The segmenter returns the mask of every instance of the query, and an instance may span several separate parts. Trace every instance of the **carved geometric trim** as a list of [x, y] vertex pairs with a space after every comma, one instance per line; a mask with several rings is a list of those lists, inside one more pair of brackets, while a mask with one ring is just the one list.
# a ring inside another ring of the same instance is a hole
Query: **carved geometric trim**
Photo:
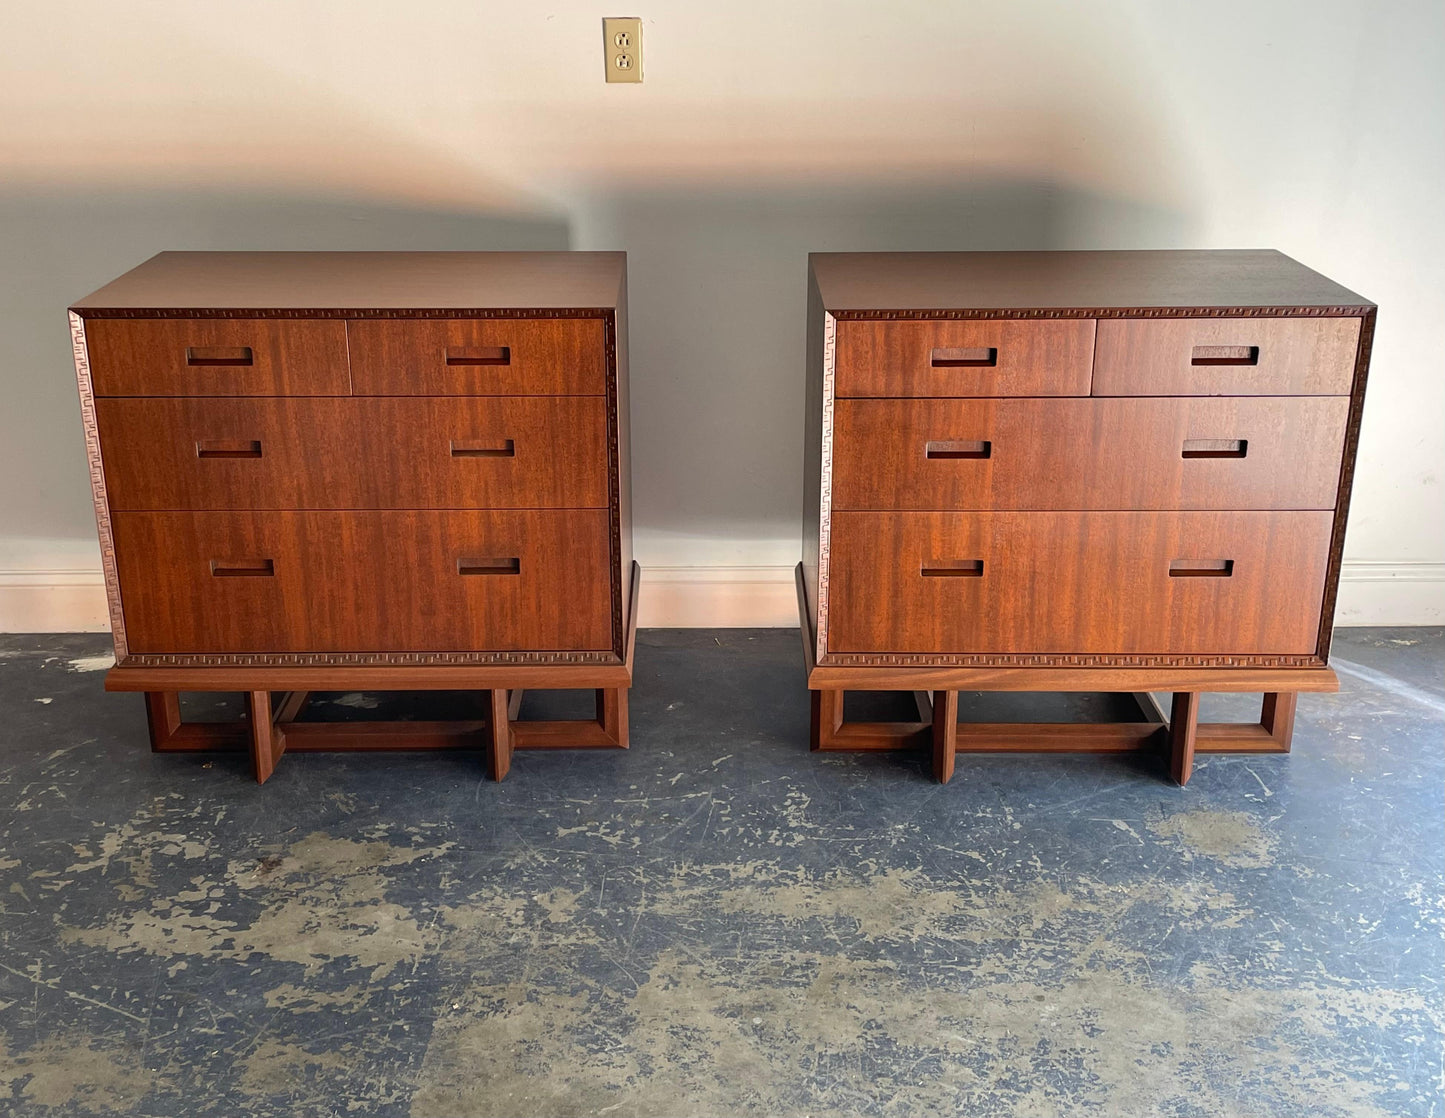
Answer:
[[623, 578], [630, 578], [630, 572], [622, 571], [620, 495], [620, 460], [617, 367], [617, 343], [615, 315], [608, 313], [604, 318], [610, 526], [609, 534], [613, 648], [619, 658], [624, 657], [627, 637], [622, 614]]
[[1364, 400], [1376, 315], [1373, 308], [1363, 315], [1359, 339], [1337, 492], [1335, 512], [1322, 605], [1317, 654], [1322, 660], [1327, 660], [1332, 640], [1333, 623], [1343, 556], [1347, 518], [1350, 505], [1363, 410]]
[[1042, 654], [956, 654], [832, 653], [819, 658], [818, 666], [857, 667], [975, 667], [1102, 668], [1317, 668], [1326, 666], [1324, 660], [1312, 654], [1270, 655]]
[[815, 661], [821, 663], [826, 653], [828, 634], [831, 528], [835, 366], [836, 362], [836, 321], [833, 315], [825, 311], [822, 363], [822, 399], [819, 545], [817, 587], [817, 611]]
[[1339, 305], [1332, 306], [1143, 307], [1137, 308], [1102, 307], [1086, 308], [906, 310], [896, 309], [861, 310], [835, 310], [828, 312], [838, 320], [946, 320], [971, 319], [1134, 318], [1223, 317], [1362, 317], [1375, 310], [1372, 305]]
[[185, 654], [139, 653], [117, 658], [121, 667], [390, 667], [604, 665], [614, 665], [622, 662], [618, 655], [610, 651], [540, 652], [520, 651], [494, 652], [450, 651], [446, 652], [373, 652], [257, 653], [235, 654], [209, 653]]
[[84, 324], [78, 315], [71, 311], [69, 319], [87, 457], [114, 648], [117, 661], [123, 660], [128, 652], [113, 535], [94, 400]]
[[320, 318], [366, 319], [411, 318], [427, 319], [444, 318], [522, 319], [545, 318], [603, 318], [613, 313], [612, 308], [336, 308], [180, 308], [151, 309], [145, 308], [85, 308], [71, 313], [87, 318], [130, 319], [259, 318], [301, 319]]

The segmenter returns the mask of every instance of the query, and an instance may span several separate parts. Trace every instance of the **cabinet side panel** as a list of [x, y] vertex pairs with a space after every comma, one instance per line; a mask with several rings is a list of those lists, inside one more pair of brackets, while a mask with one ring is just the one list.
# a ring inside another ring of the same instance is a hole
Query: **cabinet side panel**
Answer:
[[1333, 625], [1362, 416], [1367, 377], [1376, 318], [1376, 309], [1370, 306], [1362, 315], [1337, 493], [1337, 499], [1322, 606], [1317, 655], [1327, 662], [1332, 641]]
[[128, 654], [128, 648], [118, 578], [113, 533], [95, 405], [84, 320], [72, 310], [69, 315], [77, 382], [105, 585], [116, 660], [122, 663]]
[[620, 604], [620, 613], [615, 619], [619, 621], [615, 634], [615, 652], [625, 660], [629, 623], [636, 603], [631, 600], [633, 552], [631, 495], [629, 379], [628, 372], [628, 323], [626, 277], [624, 269], [613, 325], [613, 353], [615, 390], [613, 395], [615, 446], [609, 466], [615, 494], [613, 531], [616, 548], [615, 593]]
[[804, 635], [809, 639], [818, 638], [818, 617], [822, 519], [824, 515], [822, 486], [824, 442], [823, 434], [825, 321], [828, 317], [824, 309], [817, 283], [810, 264], [807, 325], [805, 387], [805, 429], [803, 475], [802, 561], [809, 622], [814, 632]]

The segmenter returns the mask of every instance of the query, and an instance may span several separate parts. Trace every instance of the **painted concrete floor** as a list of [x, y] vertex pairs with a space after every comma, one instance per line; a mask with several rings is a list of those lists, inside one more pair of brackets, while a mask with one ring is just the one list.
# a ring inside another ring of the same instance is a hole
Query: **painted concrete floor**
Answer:
[[[105, 637], [0, 637], [0, 1112], [20, 1114], [275, 1115], [1311, 1115], [1442, 1115], [1442, 897], [1445, 893], [1445, 634], [1440, 630], [1344, 630], [1335, 643], [1343, 694], [1303, 697], [1293, 756], [1203, 758], [1187, 791], [1170, 786], [1154, 759], [962, 757], [952, 785], [934, 786], [917, 756], [810, 755], [798, 635], [790, 631], [654, 631], [639, 635], [630, 753], [519, 754], [505, 784], [488, 782], [477, 754], [287, 756], [264, 789], [251, 784], [241, 757], [151, 756], [139, 697], [102, 692]], [[1203, 716], [1244, 721], [1257, 711], [1255, 697], [1210, 698]], [[334, 696], [337, 714], [366, 715], [373, 697]]]

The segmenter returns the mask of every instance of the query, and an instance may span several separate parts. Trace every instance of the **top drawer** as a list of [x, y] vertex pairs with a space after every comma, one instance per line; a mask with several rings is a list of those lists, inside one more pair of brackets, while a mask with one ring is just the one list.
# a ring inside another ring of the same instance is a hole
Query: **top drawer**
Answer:
[[1090, 319], [1040, 320], [963, 320], [845, 320], [837, 323], [835, 394], [840, 397], [937, 397], [1088, 396], [1095, 327]]
[[352, 320], [348, 324], [353, 386], [357, 395], [603, 395], [606, 389], [605, 327], [602, 318], [490, 319], [382, 319]]
[[274, 396], [345, 395], [350, 391], [345, 323], [339, 320], [219, 319], [92, 319], [85, 320], [86, 345], [95, 396]]
[[1092, 393], [1098, 396], [1153, 395], [1160, 396], [1349, 395], [1360, 333], [1360, 318], [1246, 318], [1117, 319], [1099, 321]]

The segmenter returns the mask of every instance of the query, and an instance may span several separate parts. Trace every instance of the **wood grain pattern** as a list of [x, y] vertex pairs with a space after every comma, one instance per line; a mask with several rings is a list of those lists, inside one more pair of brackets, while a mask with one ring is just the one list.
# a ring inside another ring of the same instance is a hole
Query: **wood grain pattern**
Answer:
[[[106, 482], [114, 510], [533, 508], [608, 508], [607, 417], [602, 397], [437, 398], [433, 397], [376, 397], [372, 398], [103, 399], [97, 402], [97, 420], [106, 455]], [[257, 443], [257, 456], [200, 457], [198, 447]]]
[[[1097, 396], [1140, 395], [1156, 396], [1349, 395], [1360, 332], [1359, 317], [1228, 319], [1111, 320], [1099, 322], [1094, 367], [1093, 394]], [[1229, 357], [1212, 357], [1208, 351], [1235, 349], [1254, 351], [1247, 363], [1232, 363]]]
[[1199, 693], [1195, 692], [1174, 692], [1172, 702], [1169, 731], [1170, 751], [1170, 772], [1175, 782], [1181, 786], [1186, 785], [1192, 773], [1198, 730]]
[[[85, 326], [94, 395], [99, 396], [335, 396], [350, 393], [345, 324], [337, 321], [304, 320], [280, 321], [257, 318], [214, 319], [90, 320]], [[250, 364], [191, 364], [188, 352], [209, 349], [250, 351]]]
[[251, 691], [246, 694], [247, 716], [250, 729], [250, 741], [254, 776], [258, 784], [264, 784], [273, 773], [277, 762], [285, 750], [285, 738], [274, 726], [270, 692], [266, 691]]
[[[1314, 645], [1332, 517], [1328, 512], [892, 513], [835, 512], [829, 652], [1141, 653], [1158, 654], [1222, 653], [1308, 654]], [[1231, 560], [1230, 577], [1170, 577], [1170, 563], [1177, 560]], [[982, 560], [980, 577], [931, 577], [924, 573], [940, 560]]]
[[958, 691], [938, 691], [932, 693], [932, 774], [937, 783], [949, 783], [954, 773], [958, 734]]
[[632, 680], [640, 570], [634, 562], [632, 573], [632, 602], [623, 658], [608, 650], [583, 652], [492, 651], [373, 653], [144, 654], [131, 656], [105, 674], [105, 690], [150, 692], [179, 690], [218, 691], [238, 688], [280, 690], [462, 690], [552, 688], [627, 688]]
[[489, 714], [490, 734], [488, 757], [491, 778], [495, 781], [500, 781], [508, 775], [511, 766], [513, 746], [513, 737], [511, 729], [508, 692], [503, 689], [490, 690]]
[[1351, 498], [1376, 319], [1376, 309], [1370, 306], [1362, 316], [1359, 346], [1355, 359], [1353, 382], [1350, 397], [1350, 408], [1340, 472], [1335, 518], [1330, 547], [1329, 560], [1316, 654], [1323, 660], [1328, 658], [1331, 646], [1336, 605]]
[[[840, 510], [1333, 509], [1349, 401], [1335, 397], [1151, 399], [840, 400], [836, 405], [833, 508]], [[1243, 457], [1184, 457], [1185, 444], [1195, 440], [1242, 441]], [[961, 441], [987, 444], [987, 456], [930, 456], [929, 447]]]
[[[835, 392], [840, 397], [897, 397], [1088, 396], [1095, 324], [1090, 320], [1034, 321], [1004, 319], [987, 321], [860, 321], [838, 323]], [[951, 364], [950, 351], [976, 351], [991, 352], [993, 365]]]
[[[353, 385], [358, 395], [604, 395], [607, 370], [604, 321], [599, 317], [528, 319], [476, 319], [458, 318], [431, 320], [392, 319], [354, 320], [347, 323]], [[505, 363], [464, 364], [471, 352], [482, 362], [497, 360], [484, 352], [505, 349]]]
[[[612, 645], [606, 511], [482, 512], [209, 512], [120, 513], [115, 516], [120, 580], [134, 653], [247, 652], [486, 649], [609, 649]], [[243, 566], [266, 560], [273, 563], [272, 575], [216, 577], [212, 564]], [[463, 575], [458, 566], [516, 558], [518, 573]]]

